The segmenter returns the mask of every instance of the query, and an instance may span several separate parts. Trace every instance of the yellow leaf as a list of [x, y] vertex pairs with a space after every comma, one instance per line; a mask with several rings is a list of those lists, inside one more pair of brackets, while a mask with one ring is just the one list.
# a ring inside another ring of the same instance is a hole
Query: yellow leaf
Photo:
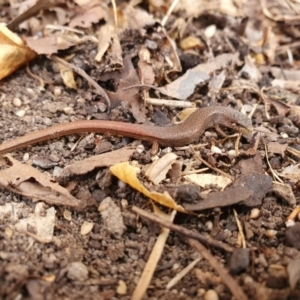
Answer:
[[110, 170], [112, 174], [135, 189], [149, 198], [164, 206], [174, 209], [181, 212], [187, 213], [183, 207], [179, 205], [177, 205], [173, 198], [169, 194], [168, 192], [161, 193], [155, 192], [151, 192], [147, 189], [141, 184], [136, 176], [136, 169], [127, 162], [124, 162], [111, 167]]

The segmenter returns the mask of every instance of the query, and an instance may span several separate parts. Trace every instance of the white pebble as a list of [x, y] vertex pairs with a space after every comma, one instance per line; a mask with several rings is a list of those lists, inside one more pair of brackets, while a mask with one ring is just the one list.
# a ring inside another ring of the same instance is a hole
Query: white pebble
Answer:
[[228, 153], [229, 156], [232, 157], [236, 157], [236, 151], [234, 150], [229, 150]]
[[213, 228], [213, 224], [212, 221], [207, 221], [205, 224], [205, 225], [210, 232]]
[[121, 180], [118, 180], [118, 186], [119, 188], [123, 188], [126, 187], [126, 183]]
[[29, 159], [29, 153], [26, 152], [23, 156], [23, 159], [26, 163]]
[[26, 110], [18, 110], [16, 113], [17, 116], [23, 118], [24, 117], [26, 112], [24, 111]]
[[14, 98], [13, 100], [13, 104], [15, 107], [19, 107], [23, 104], [22, 103], [21, 99], [17, 98]]
[[250, 219], [256, 219], [260, 217], [260, 210], [257, 208], [253, 208], [250, 213]]
[[207, 26], [205, 30], [204, 29], [204, 33], [207, 39], [209, 39], [213, 37], [215, 35], [216, 31], [216, 25], [214, 24]]
[[66, 115], [70, 115], [74, 114], [74, 109], [71, 107], [67, 107], [63, 108], [63, 110]]
[[80, 233], [82, 234], [80, 235], [88, 235], [86, 234], [90, 233], [94, 226], [94, 223], [85, 221], [84, 222], [81, 227]]
[[63, 90], [59, 87], [55, 87], [54, 90], [54, 95], [57, 97], [61, 95], [62, 91]]
[[139, 153], [143, 153], [145, 149], [144, 145], [141, 144], [136, 147], [136, 151]]
[[222, 153], [221, 149], [213, 145], [212, 144], [211, 151], [214, 155], [216, 153], [217, 154], [221, 154]]

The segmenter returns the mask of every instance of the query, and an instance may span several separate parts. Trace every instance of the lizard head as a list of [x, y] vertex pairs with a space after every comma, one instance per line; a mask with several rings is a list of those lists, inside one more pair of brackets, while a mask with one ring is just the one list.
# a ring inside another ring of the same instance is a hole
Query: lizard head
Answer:
[[230, 109], [230, 114], [228, 114], [230, 119], [231, 125], [230, 127], [239, 132], [245, 133], [249, 133], [253, 131], [252, 120], [242, 113], [236, 110], [232, 109]]

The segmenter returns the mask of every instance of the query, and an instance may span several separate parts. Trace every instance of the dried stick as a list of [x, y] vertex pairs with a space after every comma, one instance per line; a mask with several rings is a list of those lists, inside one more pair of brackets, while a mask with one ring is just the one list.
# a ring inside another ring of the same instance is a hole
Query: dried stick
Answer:
[[211, 253], [201, 244], [195, 240], [189, 238], [188, 241], [189, 245], [198, 251], [202, 257], [206, 259], [214, 270], [218, 273], [221, 278], [223, 282], [228, 288], [231, 292], [235, 299], [242, 300], [248, 300], [248, 298], [242, 289], [237, 283], [234, 279], [229, 273]]
[[79, 68], [72, 64], [71, 64], [64, 60], [58, 57], [59, 56], [52, 55], [51, 58], [54, 61], [58, 63], [60, 63], [69, 68], [84, 78], [95, 88], [97, 93], [103, 97], [106, 101], [108, 107], [108, 111], [110, 111], [111, 105], [110, 100], [107, 94], [101, 86], [99, 86], [97, 82], [93, 79], [83, 70]]
[[230, 246], [222, 242], [213, 239], [207, 236], [205, 236], [197, 232], [194, 232], [183, 227], [164, 220], [160, 218], [153, 214], [147, 212], [133, 205], [132, 210], [132, 211], [150, 220], [159, 224], [164, 227], [168, 228], [186, 237], [187, 237], [200, 241], [200, 242], [213, 247], [221, 249], [228, 252], [233, 252], [234, 249]]

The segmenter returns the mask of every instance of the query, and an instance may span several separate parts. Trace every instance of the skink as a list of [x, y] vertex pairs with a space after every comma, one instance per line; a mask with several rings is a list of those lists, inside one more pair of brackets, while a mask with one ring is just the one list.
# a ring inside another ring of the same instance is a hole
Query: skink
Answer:
[[20, 148], [40, 142], [72, 134], [76, 134], [89, 132], [104, 133], [129, 137], [152, 142], [157, 142], [161, 145], [166, 146], [183, 146], [192, 143], [200, 137], [206, 129], [219, 125], [235, 129], [235, 130], [252, 131], [252, 124], [251, 120], [241, 113], [231, 108], [219, 106], [212, 106], [198, 109], [188, 117], [181, 123], [177, 125], [164, 127], [160, 126], [142, 125], [123, 122], [100, 120], [82, 120], [58, 125], [34, 132], [4, 143], [0, 145], [0, 154], [6, 153]]

